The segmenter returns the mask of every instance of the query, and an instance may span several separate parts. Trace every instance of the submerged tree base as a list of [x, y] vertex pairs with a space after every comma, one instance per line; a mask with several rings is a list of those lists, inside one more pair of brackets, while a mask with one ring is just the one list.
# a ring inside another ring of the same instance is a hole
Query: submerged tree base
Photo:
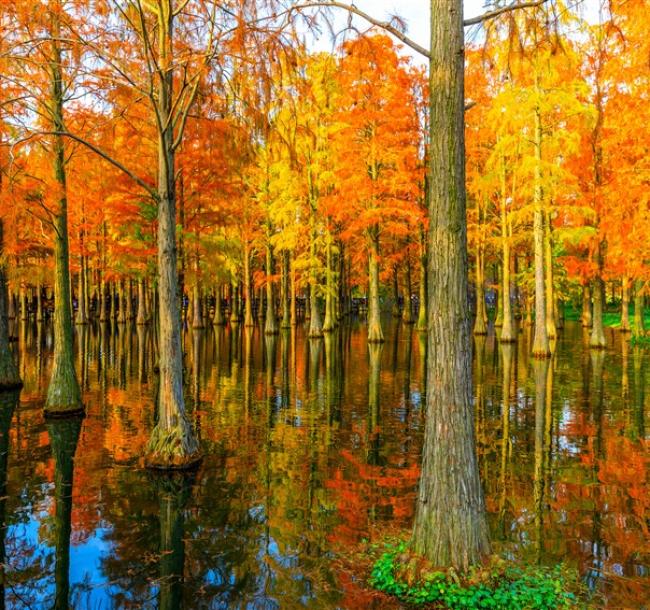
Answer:
[[444, 570], [430, 565], [424, 560], [410, 553], [404, 542], [388, 549], [374, 564], [369, 581], [373, 588], [396, 597], [400, 600], [409, 604], [454, 609], [478, 610], [482, 609], [517, 610], [552, 610], [564, 608], [588, 607], [586, 603], [580, 604], [580, 600], [584, 593], [584, 588], [576, 571], [559, 566], [552, 568], [538, 567], [523, 567], [493, 556], [483, 565], [472, 569], [466, 574], [462, 575], [451, 569]]
[[160, 470], [184, 470], [193, 468], [198, 466], [203, 457], [197, 441], [192, 432], [189, 424], [186, 419], [182, 418], [178, 425], [172, 428], [168, 428], [156, 425], [147, 446], [145, 457], [145, 467]]

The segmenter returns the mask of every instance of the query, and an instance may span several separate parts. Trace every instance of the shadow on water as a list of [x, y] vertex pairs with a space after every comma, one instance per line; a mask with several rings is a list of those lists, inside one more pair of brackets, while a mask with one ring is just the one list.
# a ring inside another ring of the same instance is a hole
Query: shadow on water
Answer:
[[[20, 369], [26, 384], [21, 394], [0, 395], [0, 512], [3, 519], [1, 583], [5, 607], [154, 608], [370, 608], [373, 603], [335, 557], [363, 539], [377, 539], [384, 531], [411, 527], [424, 420], [426, 338], [409, 324], [385, 319], [385, 344], [367, 345], [364, 324], [356, 321], [318, 339], [309, 339], [302, 325], [265, 336], [263, 328], [235, 325], [187, 331], [183, 339], [187, 411], [200, 436], [206, 459], [194, 475], [151, 475], [138, 465], [155, 417], [156, 372], [155, 335], [151, 327], [109, 323], [75, 329], [76, 364], [88, 411], [85, 420], [43, 421], [42, 407], [53, 350], [50, 325], [16, 325]], [[590, 351], [579, 326], [567, 322], [550, 361], [531, 361], [529, 328], [524, 327], [516, 344], [499, 344], [493, 335], [474, 339], [475, 414], [478, 452], [495, 546], [503, 553], [534, 563], [567, 562], [580, 568], [589, 586], [603, 592], [611, 607], [641, 607], [650, 596], [650, 450], [646, 422], [647, 353], [610, 334], [606, 351]]]

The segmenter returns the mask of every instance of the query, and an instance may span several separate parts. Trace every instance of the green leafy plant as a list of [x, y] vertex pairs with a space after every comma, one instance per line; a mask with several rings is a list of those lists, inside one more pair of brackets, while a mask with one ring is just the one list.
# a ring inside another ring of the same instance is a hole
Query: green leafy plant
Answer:
[[497, 558], [461, 577], [454, 570], [418, 570], [415, 559], [409, 558], [407, 547], [403, 542], [381, 555], [372, 568], [370, 583], [374, 588], [397, 597], [404, 602], [415, 605], [430, 605], [434, 607], [458, 610], [551, 610], [584, 607], [579, 601], [582, 587], [576, 573], [560, 565], [553, 568], [538, 567], [522, 568]]

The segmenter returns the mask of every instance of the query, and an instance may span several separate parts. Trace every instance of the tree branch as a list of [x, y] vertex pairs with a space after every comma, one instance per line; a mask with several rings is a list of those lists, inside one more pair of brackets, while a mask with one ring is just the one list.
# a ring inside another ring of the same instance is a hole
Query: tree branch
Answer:
[[298, 13], [301, 9], [312, 8], [325, 8], [330, 7], [343, 9], [364, 19], [369, 23], [378, 27], [390, 33], [396, 38], [412, 49], [425, 57], [430, 58], [429, 51], [408, 37], [399, 29], [387, 21], [382, 21], [373, 17], [351, 4], [334, 0], [326, 0], [315, 2], [308, 2], [291, 7], [286, 11], [289, 13], [294, 11]]
[[482, 23], [497, 17], [502, 14], [516, 10], [526, 8], [537, 7], [547, 2], [547, 0], [535, 0], [528, 2], [514, 2], [506, 6], [489, 11], [479, 16], [464, 20], [463, 25], [466, 27]]
[[113, 158], [107, 153], [88, 141], [72, 133], [64, 131], [53, 131], [51, 132], [39, 132], [43, 135], [56, 135], [66, 137], [79, 143], [85, 146], [127, 175], [142, 188], [156, 201], [158, 200], [158, 195], [156, 190], [118, 161]]

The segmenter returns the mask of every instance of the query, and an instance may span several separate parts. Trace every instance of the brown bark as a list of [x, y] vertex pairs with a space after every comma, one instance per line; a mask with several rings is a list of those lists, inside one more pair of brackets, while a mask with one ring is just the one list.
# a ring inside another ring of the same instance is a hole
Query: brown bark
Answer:
[[424, 556], [436, 566], [452, 566], [463, 571], [479, 563], [490, 553], [489, 535], [476, 453], [472, 396], [471, 331], [467, 278], [467, 252], [464, 156], [464, 51], [463, 9], [461, 0], [431, 0], [430, 116], [429, 211], [428, 284], [430, 288], [428, 300], [428, 348], [425, 434], [412, 540], [414, 551]]

